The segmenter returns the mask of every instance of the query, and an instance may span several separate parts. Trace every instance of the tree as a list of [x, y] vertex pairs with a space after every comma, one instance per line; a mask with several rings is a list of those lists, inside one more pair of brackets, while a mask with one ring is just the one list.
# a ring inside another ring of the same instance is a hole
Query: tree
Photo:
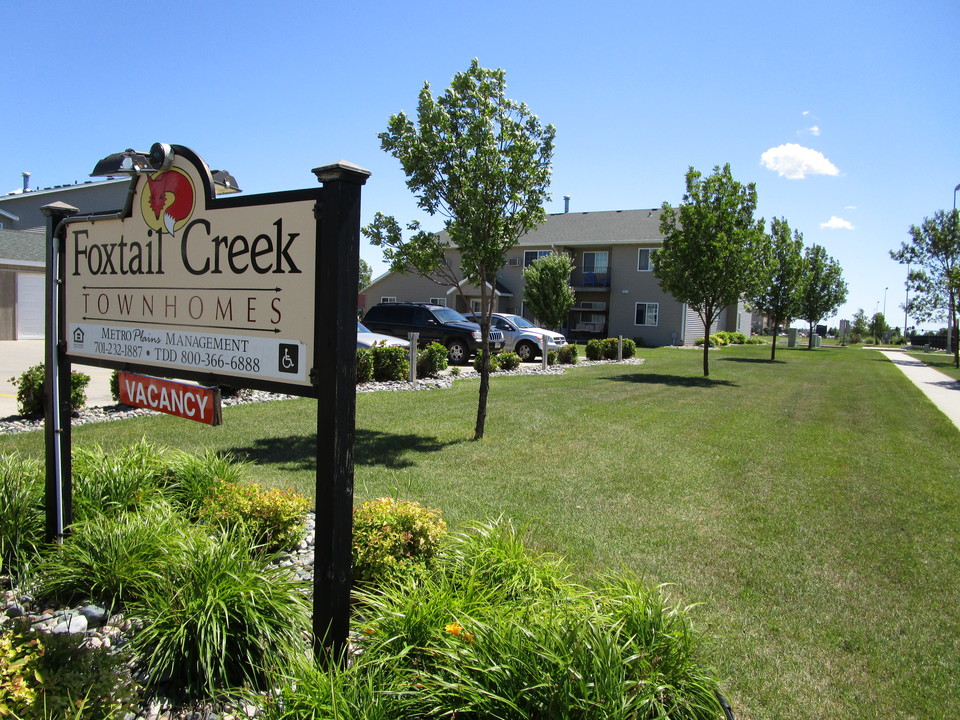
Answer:
[[803, 235], [798, 231], [794, 231], [792, 237], [787, 220], [774, 218], [771, 222], [771, 231], [769, 237], [769, 255], [765, 262], [761, 262], [761, 281], [751, 299], [756, 311], [770, 317], [774, 330], [770, 359], [774, 361], [777, 342], [777, 328], [788, 325], [790, 320], [799, 313], [799, 293], [803, 271]]
[[536, 318], [548, 328], [558, 329], [564, 325], [569, 317], [569, 313], [575, 302], [575, 294], [570, 282], [573, 265], [568, 254], [560, 252], [554, 252], [537, 259], [523, 270], [524, 285], [523, 290], [524, 301]]
[[463, 298], [461, 280], [479, 288], [483, 357], [474, 440], [483, 438], [489, 387], [489, 333], [497, 272], [506, 264], [506, 251], [515, 246], [520, 236], [545, 221], [544, 203], [548, 198], [555, 129], [550, 125], [544, 126], [525, 104], [506, 98], [505, 71], [481, 68], [475, 58], [467, 71], [456, 74], [449, 89], [435, 99], [427, 82], [420, 91], [416, 124], [403, 111], [390, 117], [386, 131], [378, 135], [382, 149], [400, 160], [410, 189], [417, 197], [419, 207], [431, 215], [441, 214], [450, 243], [459, 251], [459, 272], [450, 265], [446, 251], [451, 248], [437, 234], [421, 231], [416, 221], [406, 226], [415, 233], [405, 240], [395, 219], [378, 213], [363, 233], [376, 245], [381, 246], [393, 272], [413, 272], [457, 287]]
[[[706, 336], [724, 307], [737, 303], [742, 297], [752, 295], [758, 281], [758, 260], [766, 242], [763, 219], [754, 220], [757, 198], [754, 184], [743, 185], [733, 179], [728, 163], [723, 168], [715, 167], [712, 175], [704, 180], [699, 172], [690, 167], [686, 175], [686, 190], [681, 205], [676, 209], [664, 201], [659, 230], [664, 236], [662, 247], [654, 256], [654, 273], [663, 288], [681, 302], [686, 303], [697, 313], [703, 323]], [[703, 360], [703, 376], [709, 376], [708, 354], [709, 343], [704, 341]]]
[[875, 343], [879, 344], [883, 342], [884, 335], [890, 330], [883, 314], [884, 313], [876, 312], [870, 322], [869, 331], [873, 337]]
[[[910, 229], [910, 243], [903, 242], [899, 250], [890, 252], [892, 258], [909, 267], [907, 285], [914, 293], [906, 308], [911, 316], [928, 321], [942, 320], [946, 313], [948, 328], [956, 328], [956, 312], [957, 292], [960, 287], [960, 211], [954, 210], [948, 213], [939, 209], [932, 218], [925, 218], [921, 225], [913, 225]], [[954, 346], [954, 366], [960, 368], [960, 343], [954, 344], [948, 331], [948, 347]]]
[[861, 307], [854, 316], [851, 331], [851, 342], [855, 343], [860, 343], [869, 332], [869, 324], [864, 310]]
[[359, 286], [358, 291], [361, 291], [370, 284], [372, 277], [372, 270], [370, 265], [361, 257], [359, 260]]
[[847, 299], [847, 286], [842, 275], [842, 270], [837, 262], [827, 254], [822, 246], [815, 244], [806, 250], [804, 274], [801, 285], [799, 318], [806, 320], [809, 324], [808, 349], [812, 349], [815, 325], [823, 318], [832, 316]]

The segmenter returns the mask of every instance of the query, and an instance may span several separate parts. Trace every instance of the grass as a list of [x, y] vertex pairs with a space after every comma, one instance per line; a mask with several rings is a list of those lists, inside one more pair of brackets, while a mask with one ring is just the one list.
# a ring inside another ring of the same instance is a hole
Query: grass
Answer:
[[[526, 527], [530, 545], [565, 556], [581, 579], [627, 568], [650, 584], [673, 583], [670, 592], [685, 604], [701, 603], [691, 616], [696, 627], [715, 638], [709, 662], [720, 671], [723, 689], [739, 718], [953, 717], [960, 714], [955, 678], [960, 674], [960, 474], [956, 428], [880, 353], [851, 348], [777, 349], [777, 362], [769, 363], [769, 346], [714, 350], [708, 379], [700, 375], [700, 351], [638, 348], [646, 364], [581, 367], [558, 377], [501, 377], [492, 382], [486, 439], [471, 443], [478, 381], [465, 379], [446, 391], [358, 395], [355, 493], [357, 502], [389, 494], [441, 508], [451, 528], [503, 515]], [[254, 463], [247, 475], [264, 484], [283, 485], [313, 495], [315, 402], [295, 400], [225, 408], [223, 426], [202, 429], [176, 418], [156, 417], [74, 428], [74, 446], [131, 444], [146, 435], [151, 442], [188, 451], [223, 450]], [[41, 455], [42, 433], [0, 437], [0, 450]]]

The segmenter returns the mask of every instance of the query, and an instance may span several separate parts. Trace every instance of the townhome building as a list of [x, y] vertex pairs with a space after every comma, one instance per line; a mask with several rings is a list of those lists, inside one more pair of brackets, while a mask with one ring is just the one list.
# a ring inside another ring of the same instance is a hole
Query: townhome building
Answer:
[[[514, 313], [535, 320], [523, 301], [523, 269], [540, 257], [553, 252], [562, 252], [570, 255], [574, 267], [571, 278], [576, 298], [566, 326], [561, 329], [570, 339], [583, 339], [624, 336], [648, 346], [689, 345], [707, 334], [696, 312], [663, 290], [653, 272], [653, 258], [664, 240], [659, 230], [661, 209], [552, 213], [541, 226], [521, 237], [517, 245], [507, 253], [507, 263], [498, 274], [493, 292], [495, 296], [495, 312]], [[462, 312], [479, 311], [480, 290], [460, 282], [460, 288], [411, 274], [386, 273], [373, 281], [361, 294], [366, 307], [381, 302], [422, 302], [448, 306]], [[710, 332], [721, 330], [736, 331], [749, 335], [751, 331], [751, 315], [742, 302], [724, 309]], [[451, 268], [459, 269], [459, 252], [452, 246], [446, 257]]]

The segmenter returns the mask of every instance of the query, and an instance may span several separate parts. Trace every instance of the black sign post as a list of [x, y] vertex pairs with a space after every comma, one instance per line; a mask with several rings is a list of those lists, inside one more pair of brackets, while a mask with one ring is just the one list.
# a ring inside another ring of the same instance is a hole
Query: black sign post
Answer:
[[45, 346], [44, 408], [45, 418], [46, 478], [46, 510], [45, 533], [47, 542], [61, 541], [65, 528], [72, 523], [71, 446], [70, 433], [71, 364], [65, 355], [65, 346], [61, 332], [64, 306], [61, 282], [64, 269], [62, 252], [63, 220], [78, 213], [77, 208], [58, 202], [41, 207], [41, 211], [46, 218]]
[[[342, 162], [312, 170], [324, 187], [320, 209], [320, 233], [317, 260], [317, 285], [326, 292], [317, 292], [318, 305], [314, 311], [316, 347], [314, 365], [318, 401], [316, 479], [316, 532], [314, 576], [313, 623], [314, 650], [318, 657], [322, 646], [331, 652], [333, 662], [344, 662], [348, 638], [350, 611], [352, 516], [353, 506], [353, 450], [355, 431], [356, 367], [356, 303], [359, 280], [359, 240], [361, 187], [371, 173], [361, 168]], [[320, 297], [330, 297], [333, 292], [333, 307], [319, 306]]]

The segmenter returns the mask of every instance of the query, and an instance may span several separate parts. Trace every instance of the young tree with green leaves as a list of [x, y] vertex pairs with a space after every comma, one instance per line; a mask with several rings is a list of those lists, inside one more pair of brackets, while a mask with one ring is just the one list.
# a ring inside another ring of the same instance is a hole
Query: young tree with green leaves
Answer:
[[813, 349], [813, 336], [816, 324], [823, 318], [832, 316], [847, 299], [847, 285], [843, 279], [842, 270], [837, 262], [827, 254], [822, 246], [815, 244], [806, 250], [804, 274], [801, 286], [799, 311], [797, 316], [809, 322], [808, 349]]
[[433, 279], [438, 278], [459, 289], [462, 279], [479, 289], [483, 357], [474, 440], [484, 435], [490, 370], [489, 333], [497, 272], [506, 264], [506, 252], [517, 244], [519, 237], [545, 221], [544, 203], [548, 198], [555, 130], [551, 125], [544, 126], [525, 104], [506, 98], [505, 71], [482, 68], [475, 58], [467, 71], [456, 74], [449, 89], [435, 98], [428, 82], [420, 90], [416, 122], [402, 112], [390, 117], [386, 131], [378, 135], [382, 149], [400, 160], [410, 189], [417, 197], [418, 206], [432, 216], [441, 214], [450, 243], [459, 253], [459, 268], [453, 268], [446, 257], [450, 246], [443, 243], [438, 234], [422, 231], [416, 222], [406, 225], [414, 234], [405, 240], [397, 220], [379, 213], [363, 231], [373, 244], [382, 247], [393, 272], [412, 272]]
[[[705, 178], [691, 166], [686, 175], [686, 190], [681, 205], [676, 209], [664, 201], [659, 230], [664, 236], [662, 247], [654, 256], [654, 273], [663, 288], [681, 302], [688, 304], [701, 318], [706, 336], [724, 308], [752, 295], [759, 281], [758, 260], [764, 257], [766, 241], [763, 219], [754, 220], [757, 198], [754, 184], [743, 185], [733, 179], [729, 164], [715, 167], [712, 175]], [[709, 376], [708, 350], [710, 342], [704, 342], [703, 359], [703, 376]]]
[[770, 318], [774, 331], [770, 359], [774, 361], [777, 342], [777, 330], [781, 325], [786, 327], [799, 311], [799, 294], [804, 267], [803, 256], [803, 235], [798, 231], [794, 231], [792, 235], [786, 219], [774, 218], [771, 222], [771, 231], [768, 237], [769, 243], [767, 257], [760, 264], [760, 282], [751, 299], [755, 311], [763, 314]]
[[573, 265], [568, 254], [560, 252], [553, 252], [537, 259], [524, 269], [523, 274], [524, 285], [523, 290], [524, 303], [544, 326], [556, 330], [563, 326], [569, 317], [569, 313], [575, 302], [575, 294], [570, 282]]
[[906, 307], [911, 316], [920, 320], [931, 321], [942, 320], [946, 314], [948, 329], [948, 346], [954, 348], [954, 366], [960, 368], [960, 343], [953, 343], [949, 328], [956, 328], [956, 315], [957, 293], [960, 288], [960, 210], [948, 212], [940, 210], [931, 218], [925, 218], [921, 225], [910, 226], [910, 243], [903, 242], [899, 250], [890, 252], [892, 258], [910, 268], [907, 281], [908, 287], [914, 293]]
[[372, 277], [372, 270], [370, 265], [361, 257], [359, 260], [359, 287], [358, 291], [361, 291], [370, 284]]
[[851, 341], [854, 343], [860, 343], [869, 332], [869, 324], [864, 310], [861, 307], [855, 314], [851, 329]]
[[890, 330], [890, 328], [885, 319], [883, 313], [876, 312], [870, 322], [869, 332], [873, 337], [875, 343], [880, 344], [883, 342], [884, 335]]

